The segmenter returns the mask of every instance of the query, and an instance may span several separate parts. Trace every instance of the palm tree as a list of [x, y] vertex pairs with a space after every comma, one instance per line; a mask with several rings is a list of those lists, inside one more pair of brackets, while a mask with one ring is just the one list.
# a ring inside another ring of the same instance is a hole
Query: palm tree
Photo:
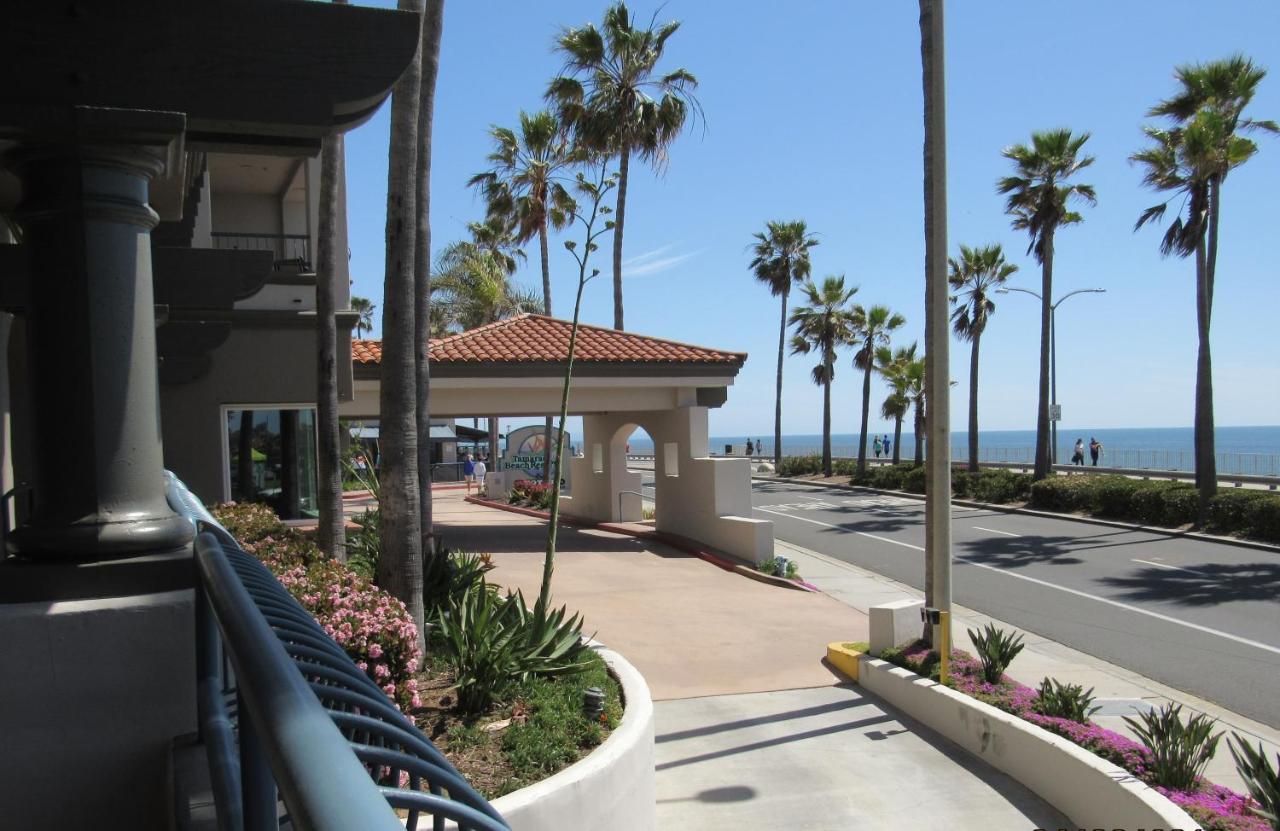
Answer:
[[507, 275], [515, 275], [520, 263], [525, 262], [526, 255], [515, 235], [515, 227], [509, 217], [494, 215], [481, 222], [469, 222], [466, 226], [472, 238], [469, 244], [475, 249], [489, 253]]
[[927, 376], [925, 357], [909, 360], [903, 367], [901, 374], [895, 381], [895, 388], [900, 389], [902, 394], [914, 409], [914, 435], [915, 441], [914, 462], [917, 467], [924, 463], [924, 444], [922, 440], [926, 424], [926, 401], [927, 395], [926, 380]]
[[[381, 515], [379, 526], [380, 554], [377, 571], [378, 584], [404, 602], [422, 640], [424, 619], [423, 574], [416, 417], [417, 376], [415, 348], [417, 308], [415, 301], [415, 259], [416, 239], [421, 49], [394, 87], [392, 98], [388, 177], [379, 410], [381, 455], [379, 504]], [[422, 12], [422, 0], [400, 0], [398, 7], [404, 11]]]
[[792, 313], [789, 321], [796, 329], [792, 342], [792, 354], [807, 354], [811, 351], [819, 351], [820, 361], [812, 370], [813, 382], [823, 388], [823, 431], [822, 452], [823, 474], [828, 477], [832, 476], [831, 431], [831, 385], [834, 377], [835, 349], [851, 343], [855, 334], [853, 311], [846, 306], [857, 291], [856, 287], [845, 289], [844, 276], [827, 276], [820, 288], [809, 282], [802, 283], [801, 287], [808, 305], [798, 306]]
[[998, 193], [1007, 195], [1006, 212], [1012, 215], [1012, 228], [1027, 231], [1031, 240], [1028, 249], [1042, 266], [1040, 370], [1037, 416], [1037, 437], [1034, 479], [1042, 479], [1052, 471], [1049, 432], [1049, 384], [1051, 308], [1055, 233], [1059, 227], [1082, 222], [1082, 216], [1071, 207], [1077, 201], [1096, 204], [1096, 193], [1092, 186], [1067, 181], [1094, 162], [1094, 157], [1081, 154], [1090, 133], [1075, 135], [1067, 128], [1033, 133], [1030, 146], [1019, 144], [1005, 148], [1003, 155], [1014, 163], [1015, 174], [998, 180]]
[[561, 122], [571, 129], [576, 143], [585, 150], [619, 160], [613, 247], [614, 329], [624, 329], [622, 278], [623, 238], [630, 161], [632, 154], [660, 169], [665, 167], [669, 147], [691, 119], [700, 115], [700, 106], [693, 92], [699, 83], [693, 74], [682, 68], [660, 74], [656, 72], [669, 38], [680, 28], [679, 20], [656, 27], [638, 28], [625, 3], [619, 2], [607, 8], [600, 30], [592, 24], [564, 29], [556, 39], [556, 48], [566, 58], [562, 74], [551, 82], [545, 97], [556, 104]]
[[[875, 355], [876, 370], [886, 379], [890, 387], [890, 393], [882, 404], [881, 413], [883, 418], [895, 420], [895, 430], [892, 462], [896, 465], [900, 460], [901, 431], [903, 422], [912, 405], [906, 380], [909, 365], [916, 360], [917, 345], [914, 341], [911, 345], [892, 350], [887, 345], [877, 349]], [[919, 445], [919, 429], [921, 425], [917, 422], [917, 445]]]
[[993, 290], [998, 290], [1019, 267], [1006, 261], [1000, 244], [993, 244], [978, 249], [960, 245], [960, 257], [949, 259], [950, 274], [949, 282], [952, 289], [958, 293], [949, 298], [955, 307], [951, 316], [954, 331], [958, 337], [971, 343], [968, 427], [968, 468], [971, 473], [979, 472], [978, 423], [978, 381], [980, 340], [987, 324], [996, 307], [990, 296]]
[[773, 295], [781, 298], [781, 316], [777, 364], [773, 455], [775, 467], [780, 465], [782, 456], [781, 425], [783, 381], [783, 364], [788, 316], [787, 309], [789, 294], [792, 286], [808, 279], [811, 267], [809, 250], [820, 243], [807, 230], [804, 220], [787, 221], [771, 221], [766, 224], [766, 232], [754, 234], [756, 241], [752, 249], [754, 257], [750, 265], [756, 278], [766, 284]]
[[543, 314], [552, 315], [552, 300], [549, 257], [549, 230], [561, 230], [569, 221], [573, 201], [564, 183], [566, 171], [575, 161], [566, 132], [553, 112], [545, 110], [531, 114], [521, 111], [519, 131], [493, 125], [489, 131], [495, 147], [488, 157], [492, 169], [471, 177], [469, 186], [480, 189], [486, 200], [490, 221], [497, 219], [515, 229], [514, 238], [517, 244], [527, 243], [536, 236], [539, 241], [543, 288]]
[[874, 368], [876, 349], [888, 345], [892, 333], [907, 322], [902, 315], [892, 312], [888, 307], [878, 305], [867, 308], [857, 305], [854, 309], [854, 332], [860, 347], [854, 357], [854, 366], [864, 371], [862, 398], [860, 439], [858, 452], [857, 469], [859, 473], [865, 472], [870, 398], [871, 373]]
[[341, 134], [325, 138], [322, 143], [320, 185], [316, 299], [317, 372], [317, 504], [318, 510], [317, 543], [321, 550], [338, 561], [346, 561], [345, 519], [343, 508], [338, 414], [339, 406], [338, 396], [337, 327], [335, 314], [338, 300], [336, 268], [340, 254], [337, 236], [335, 232], [340, 205], [339, 198], [343, 162], [344, 144]]
[[366, 298], [353, 295], [350, 300], [351, 309], [357, 313], [358, 317], [355, 325], [357, 337], [361, 337], [365, 334], [372, 332], [374, 323], [373, 316], [376, 305]]
[[430, 439], [430, 378], [429, 347], [431, 324], [430, 253], [430, 181], [434, 99], [439, 62], [444, 0], [426, 0], [421, 28], [420, 45], [421, 72], [417, 126], [419, 147], [416, 162], [416, 209], [414, 256], [415, 332], [414, 355], [416, 382], [416, 414], [421, 544], [424, 556], [437, 556], [441, 549], [434, 543], [432, 493], [432, 445]]
[[1175, 95], [1150, 109], [1148, 116], [1169, 118], [1175, 126], [1167, 130], [1149, 126], [1143, 128], [1154, 144], [1130, 157], [1145, 168], [1144, 183], [1155, 190], [1173, 192], [1169, 199], [1144, 211], [1134, 229], [1162, 219], [1171, 200], [1181, 197], [1187, 209], [1173, 220], [1161, 241], [1162, 255], [1195, 256], [1198, 348], [1195, 401], [1195, 468], [1202, 520], [1209, 500], [1217, 490], [1210, 338], [1211, 317], [1218, 250], [1222, 186], [1229, 172], [1249, 160], [1257, 151], [1257, 145], [1241, 133], [1259, 131], [1278, 132], [1276, 123], [1246, 118], [1242, 115], [1266, 73], [1241, 54], [1224, 60], [1180, 67], [1175, 71], [1181, 87]]

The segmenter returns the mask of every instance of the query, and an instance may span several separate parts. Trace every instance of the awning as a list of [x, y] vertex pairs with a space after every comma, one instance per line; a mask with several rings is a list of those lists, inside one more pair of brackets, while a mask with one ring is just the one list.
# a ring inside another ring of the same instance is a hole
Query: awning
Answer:
[[457, 441], [457, 436], [454, 431], [454, 428], [448, 425], [431, 425], [429, 429], [429, 440], [436, 441], [452, 442]]
[[487, 441], [490, 434], [486, 431], [468, 427], [461, 425], [455, 425], [457, 439], [461, 441], [473, 442], [480, 441]]

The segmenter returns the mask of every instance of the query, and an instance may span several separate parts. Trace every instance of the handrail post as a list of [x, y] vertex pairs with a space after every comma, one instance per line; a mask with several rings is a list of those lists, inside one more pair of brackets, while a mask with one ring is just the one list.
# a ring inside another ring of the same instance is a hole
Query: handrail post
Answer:
[[246, 831], [279, 831], [277, 803], [278, 799], [276, 783], [257, 732], [257, 728], [242, 695], [237, 693], [237, 711], [239, 715], [239, 738], [241, 765], [243, 814]]

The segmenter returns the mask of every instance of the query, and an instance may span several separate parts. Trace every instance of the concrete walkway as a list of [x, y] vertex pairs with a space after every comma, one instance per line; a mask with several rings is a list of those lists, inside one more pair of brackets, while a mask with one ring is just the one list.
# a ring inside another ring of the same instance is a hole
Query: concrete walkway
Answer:
[[[553, 584], [555, 600], [583, 613], [589, 630], [642, 671], [656, 699], [658, 820], [661, 829], [731, 829], [772, 827], [816, 829], [939, 827], [979, 829], [1065, 827], [1068, 821], [1030, 792], [855, 687], [845, 684], [821, 661], [828, 641], [866, 639], [866, 614], [834, 597], [768, 586], [657, 544], [601, 531], [561, 527]], [[540, 580], [546, 531], [545, 521], [467, 503], [458, 494], [436, 494], [435, 516], [438, 532], [449, 547], [491, 554], [496, 565], [491, 580], [535, 595]]]

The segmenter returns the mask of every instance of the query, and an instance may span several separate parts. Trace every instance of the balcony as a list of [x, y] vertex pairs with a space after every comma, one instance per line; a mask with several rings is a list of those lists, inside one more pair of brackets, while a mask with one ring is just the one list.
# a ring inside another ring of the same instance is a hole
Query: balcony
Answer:
[[310, 271], [312, 262], [308, 234], [256, 234], [216, 231], [211, 233], [213, 248], [220, 250], [266, 251], [272, 253], [276, 271], [290, 266], [302, 272]]

